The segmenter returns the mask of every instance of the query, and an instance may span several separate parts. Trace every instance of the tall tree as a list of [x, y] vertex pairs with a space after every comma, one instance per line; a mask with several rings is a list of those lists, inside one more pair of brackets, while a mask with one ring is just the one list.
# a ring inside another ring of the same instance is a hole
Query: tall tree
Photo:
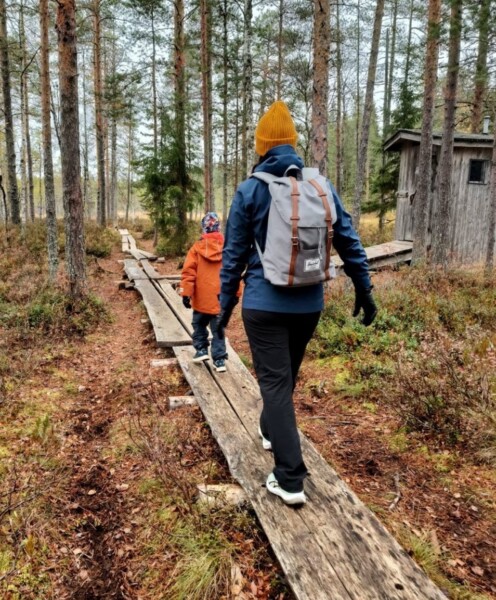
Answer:
[[188, 180], [186, 156], [186, 73], [184, 18], [184, 0], [174, 0], [174, 92], [175, 126], [176, 166], [176, 176], [178, 191], [176, 195], [176, 208], [178, 220], [177, 235], [179, 251], [183, 250], [187, 239], [187, 203], [186, 192]]
[[462, 22], [462, 0], [451, 0], [450, 29], [447, 75], [444, 93], [444, 111], [443, 134], [441, 146], [437, 182], [438, 194], [437, 209], [433, 219], [432, 236], [432, 263], [445, 267], [446, 269], [449, 257], [450, 227], [451, 219], [451, 189], [455, 123], [456, 103], [458, 84]]
[[74, 0], [58, 0], [56, 26], [58, 37], [61, 150], [63, 196], [66, 242], [66, 267], [69, 283], [69, 291], [72, 298], [76, 301], [85, 295], [86, 280], [84, 228], [84, 210], [80, 182], [80, 161], [79, 116], [77, 65], [77, 54], [75, 4]]
[[204, 178], [205, 212], [214, 210], [213, 177], [213, 153], [212, 130], [212, 71], [211, 48], [211, 29], [212, 27], [211, 0], [200, 0], [201, 24], [201, 54], [202, 88], [203, 126], [204, 156]]
[[282, 84], [283, 62], [283, 47], [284, 25], [284, 0], [279, 0], [278, 22], [279, 26], [278, 31], [278, 51], [277, 74], [277, 84], [276, 91], [277, 99], [282, 99]]
[[412, 262], [417, 263], [425, 260], [427, 255], [427, 240], [429, 211], [431, 199], [432, 157], [432, 137], [436, 86], [438, 63], [441, 13], [441, 0], [429, 0], [427, 38], [424, 72], [424, 98], [422, 124], [418, 169], [419, 175], [416, 182], [416, 192], [414, 202], [413, 256]]
[[20, 206], [16, 170], [16, 158], [14, 138], [14, 131], [12, 111], [10, 75], [9, 56], [9, 47], [7, 27], [7, 17], [5, 0], [0, 0], [0, 54], [2, 77], [2, 91], [4, 107], [6, 152], [7, 156], [8, 174], [8, 194], [9, 198], [11, 219], [14, 224], [21, 224]]
[[331, 34], [330, 25], [330, 0], [314, 0], [313, 62], [313, 87], [312, 110], [312, 140], [311, 145], [312, 165], [318, 168], [322, 175], [327, 176], [328, 166], [328, 143], [327, 138], [328, 122], [329, 67]]
[[229, 42], [228, 25], [228, 0], [223, 0], [222, 7], [222, 22], [223, 26], [222, 31], [222, 62], [223, 66], [222, 75], [222, 112], [223, 134], [223, 174], [222, 197], [222, 215], [223, 223], [226, 223], [227, 219], [228, 185], [228, 93], [229, 85], [228, 72], [228, 46]]
[[103, 114], [103, 95], [102, 72], [101, 47], [101, 25], [100, 0], [93, 0], [93, 56], [94, 84], [95, 117], [97, 162], [98, 197], [97, 202], [97, 221], [101, 226], [105, 226], [107, 218], [106, 210], [107, 206], [105, 158], [105, 136]]
[[340, 9], [340, 4], [338, 1], [335, 6], [336, 14], [336, 103], [336, 167], [335, 182], [336, 190], [339, 195], [342, 193], [343, 166], [343, 117], [342, 113], [343, 101], [342, 48], [341, 30]]
[[352, 213], [353, 217], [353, 224], [357, 229], [360, 221], [362, 196], [365, 184], [370, 128], [373, 106], [373, 97], [375, 85], [379, 45], [384, 11], [385, 0], [377, 0], [374, 20], [374, 24], [372, 41], [369, 62], [367, 82], [362, 121], [355, 188]]
[[31, 143], [30, 116], [29, 87], [28, 82], [29, 72], [32, 62], [28, 56], [26, 44], [24, 11], [25, 11], [24, 1], [22, 0], [20, 4], [19, 17], [19, 42], [21, 58], [21, 78], [20, 82], [21, 96], [21, 115], [23, 134], [23, 162], [27, 177], [26, 186], [24, 192], [26, 207], [26, 218], [33, 221], [35, 217], [34, 196], [33, 161]]
[[471, 129], [472, 133], [479, 133], [482, 120], [483, 106], [484, 97], [486, 92], [488, 80], [488, 67], [487, 62], [488, 56], [491, 9], [491, 0], [481, 0], [479, 9], [478, 28], [479, 39], [478, 40], [478, 50], [476, 64], [473, 104], [471, 118]]
[[51, 281], [55, 280], [58, 268], [58, 255], [56, 209], [52, 149], [52, 139], [50, 113], [50, 85], [49, 62], [49, 17], [48, 0], [40, 0], [39, 10], [40, 16], [41, 47], [40, 66], [41, 110], [42, 127], [44, 184], [46, 213], [47, 240], [49, 275]]
[[252, 155], [253, 140], [252, 129], [253, 106], [252, 75], [252, 27], [253, 5], [252, 0], [244, 0], [244, 10], [243, 57], [242, 114], [242, 139], [241, 176], [244, 180], [248, 173], [250, 159]]

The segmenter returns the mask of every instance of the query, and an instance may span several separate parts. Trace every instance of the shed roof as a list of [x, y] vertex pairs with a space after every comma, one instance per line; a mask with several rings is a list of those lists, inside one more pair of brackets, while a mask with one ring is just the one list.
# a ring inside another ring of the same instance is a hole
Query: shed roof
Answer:
[[[384, 142], [384, 151], [398, 151], [405, 142], [410, 142], [420, 144], [421, 130], [411, 129], [399, 129]], [[467, 147], [490, 148], [493, 143], [493, 136], [489, 134], [475, 134], [459, 132], [455, 132], [454, 137], [454, 143], [455, 147]], [[433, 132], [433, 145], [441, 145], [442, 136], [442, 132]]]

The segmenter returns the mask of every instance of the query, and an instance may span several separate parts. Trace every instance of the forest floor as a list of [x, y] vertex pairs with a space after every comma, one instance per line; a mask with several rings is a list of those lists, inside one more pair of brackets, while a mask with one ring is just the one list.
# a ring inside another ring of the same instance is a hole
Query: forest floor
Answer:
[[[227, 465], [197, 407], [168, 411], [167, 396], [184, 394], [188, 388], [177, 366], [151, 369], [150, 360], [170, 356], [167, 350], [156, 350], [143, 307], [136, 292], [118, 290], [122, 257], [115, 240], [109, 257], [90, 260], [89, 288], [96, 299], [81, 313], [70, 315], [71, 330], [58, 326], [58, 296], [40, 296], [35, 287], [43, 274], [35, 259], [22, 251], [0, 259], [0, 314], [9, 315], [0, 321], [0, 596], [8, 600], [27, 599], [87, 600], [99, 598], [144, 600], [189, 598], [291, 600], [292, 595], [251, 510], [226, 508], [204, 513], [195, 506], [196, 484], [231, 482]], [[386, 323], [379, 323], [380, 342], [354, 327], [341, 327], [338, 340], [326, 314], [303, 367], [295, 398], [300, 426], [351, 487], [452, 598], [472, 600], [496, 597], [496, 477], [489, 447], [489, 461], [477, 455], [484, 444], [475, 427], [471, 430], [478, 447], [459, 444], [466, 432], [460, 426], [456, 443], [446, 443], [430, 431], [406, 429], [403, 415], [411, 406], [394, 406], [392, 378], [380, 353], [392, 353], [392, 340], [384, 341]], [[232, 345], [250, 368], [249, 349], [237, 310], [228, 332]], [[375, 276], [376, 289], [397, 289], [404, 272]], [[494, 337], [478, 362], [494, 366]], [[177, 272], [177, 261], [167, 261], [162, 272]], [[81, 322], [93, 320], [94, 326], [86, 331]], [[344, 294], [340, 283], [332, 294]]]

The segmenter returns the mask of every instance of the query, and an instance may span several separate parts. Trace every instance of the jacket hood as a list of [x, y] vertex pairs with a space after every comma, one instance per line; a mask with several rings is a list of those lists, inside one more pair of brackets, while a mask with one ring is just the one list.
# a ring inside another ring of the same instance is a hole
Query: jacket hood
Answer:
[[279, 177], [283, 176], [286, 169], [292, 165], [302, 168], [304, 167], [303, 161], [290, 144], [286, 144], [277, 146], [268, 151], [266, 155], [262, 158], [260, 163], [256, 165], [254, 172], [260, 171], [269, 173]]
[[220, 262], [222, 259], [222, 252], [224, 241], [224, 237], [222, 233], [218, 232], [213, 232], [211, 233], [204, 233], [201, 238], [201, 239], [196, 242], [196, 250], [205, 259], [212, 262]]

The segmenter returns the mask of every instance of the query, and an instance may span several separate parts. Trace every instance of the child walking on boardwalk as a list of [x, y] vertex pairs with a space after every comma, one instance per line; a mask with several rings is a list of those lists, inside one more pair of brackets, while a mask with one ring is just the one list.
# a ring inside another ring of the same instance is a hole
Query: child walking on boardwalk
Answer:
[[196, 351], [193, 361], [198, 363], [209, 359], [208, 349], [209, 345], [207, 325], [209, 325], [213, 336], [211, 351], [214, 366], [217, 372], [222, 372], [226, 371], [225, 361], [227, 357], [226, 346], [224, 337], [219, 337], [216, 325], [216, 318], [220, 312], [220, 307], [218, 298], [220, 291], [220, 271], [222, 263], [222, 253], [224, 237], [220, 231], [219, 218], [215, 212], [209, 212], [203, 218], [201, 224], [203, 233], [200, 239], [194, 243], [188, 253], [182, 270], [181, 287], [181, 293], [184, 306], [193, 309], [193, 345]]

